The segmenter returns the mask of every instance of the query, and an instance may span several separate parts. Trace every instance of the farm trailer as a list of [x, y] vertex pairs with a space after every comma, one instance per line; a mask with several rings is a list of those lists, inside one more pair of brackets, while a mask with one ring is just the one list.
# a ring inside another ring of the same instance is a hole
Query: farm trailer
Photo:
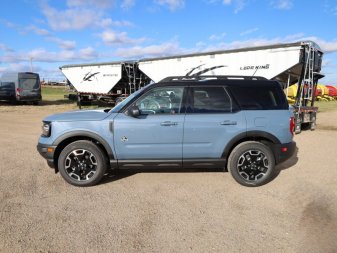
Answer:
[[286, 88], [296, 83], [299, 83], [294, 104], [295, 126], [295, 132], [299, 133], [304, 126], [315, 130], [317, 107], [314, 107], [315, 95], [318, 80], [323, 77], [321, 70], [323, 52], [317, 44], [311, 41], [301, 41], [299, 42], [237, 49], [164, 57], [143, 59], [136, 61], [114, 62], [88, 64], [66, 65], [59, 68], [78, 92], [79, 102], [94, 100], [106, 101], [114, 104], [135, 91], [152, 82], [158, 82], [169, 76], [184, 76], [188, 77], [208, 75], [253, 76], [259, 76], [278, 81]]

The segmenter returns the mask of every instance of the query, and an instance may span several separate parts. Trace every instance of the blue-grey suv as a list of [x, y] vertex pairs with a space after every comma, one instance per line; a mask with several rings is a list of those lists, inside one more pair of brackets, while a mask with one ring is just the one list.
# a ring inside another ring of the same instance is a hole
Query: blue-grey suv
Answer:
[[133, 94], [112, 109], [75, 111], [52, 115], [43, 120], [42, 133], [37, 148], [41, 155], [46, 158], [49, 166], [60, 172], [63, 178], [71, 184], [78, 186], [89, 186], [97, 184], [102, 178], [108, 168], [122, 169], [146, 167], [157, 168], [221, 168], [228, 169], [235, 180], [244, 186], [260, 186], [270, 181], [276, 174], [275, 165], [287, 159], [293, 155], [296, 146], [293, 140], [294, 119], [281, 86], [278, 82], [256, 77], [241, 77], [214, 76], [210, 77], [169, 77], [158, 83], [149, 85]]

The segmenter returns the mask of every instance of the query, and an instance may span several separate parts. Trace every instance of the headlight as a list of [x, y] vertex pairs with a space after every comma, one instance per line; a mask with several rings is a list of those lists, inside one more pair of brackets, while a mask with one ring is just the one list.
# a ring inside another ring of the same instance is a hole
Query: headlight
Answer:
[[47, 137], [49, 137], [51, 132], [51, 122], [43, 122], [42, 127], [42, 136]]

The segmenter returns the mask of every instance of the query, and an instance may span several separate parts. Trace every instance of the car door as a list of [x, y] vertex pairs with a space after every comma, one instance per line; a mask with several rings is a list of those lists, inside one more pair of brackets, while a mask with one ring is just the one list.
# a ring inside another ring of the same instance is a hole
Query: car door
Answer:
[[236, 109], [232, 100], [224, 86], [211, 86], [200, 86], [190, 87], [188, 106], [185, 119], [183, 145], [183, 161], [184, 167], [196, 167], [200, 166], [215, 167], [224, 166], [224, 160], [222, 157], [226, 144], [235, 136], [246, 131], [246, 123], [244, 114]]
[[183, 103], [184, 87], [155, 87], [144, 94], [130, 106], [137, 106], [140, 110], [140, 115], [137, 117], [130, 116], [125, 113], [119, 113], [114, 120], [114, 142], [119, 166], [129, 167], [133, 165], [138, 166], [146, 165], [147, 166], [181, 166], [182, 162], [182, 151], [183, 129], [185, 113]]

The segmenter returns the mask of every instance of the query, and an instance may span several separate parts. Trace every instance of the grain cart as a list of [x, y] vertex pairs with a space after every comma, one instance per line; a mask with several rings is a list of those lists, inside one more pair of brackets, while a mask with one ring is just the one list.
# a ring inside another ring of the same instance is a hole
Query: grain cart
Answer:
[[299, 134], [303, 123], [315, 130], [317, 109], [314, 105], [314, 97], [318, 79], [324, 76], [320, 74], [323, 53], [316, 43], [309, 41], [302, 41], [293, 43], [236, 49], [165, 57], [144, 59], [135, 61], [72, 65], [61, 66], [61, 70], [82, 98], [108, 100], [114, 103], [138, 89], [151, 82], [158, 82], [169, 76], [185, 76], [189, 77], [207, 75], [252, 76], [264, 77], [270, 80], [278, 80], [285, 89], [298, 82], [298, 85], [294, 105], [294, 110], [296, 122], [294, 131]]
[[85, 64], [67, 65], [60, 67], [61, 70], [68, 80], [69, 83], [76, 89], [79, 102], [79, 104], [96, 100], [114, 105], [135, 91], [150, 83], [151, 81], [146, 75], [139, 70], [136, 62], [108, 62], [106, 63]]

